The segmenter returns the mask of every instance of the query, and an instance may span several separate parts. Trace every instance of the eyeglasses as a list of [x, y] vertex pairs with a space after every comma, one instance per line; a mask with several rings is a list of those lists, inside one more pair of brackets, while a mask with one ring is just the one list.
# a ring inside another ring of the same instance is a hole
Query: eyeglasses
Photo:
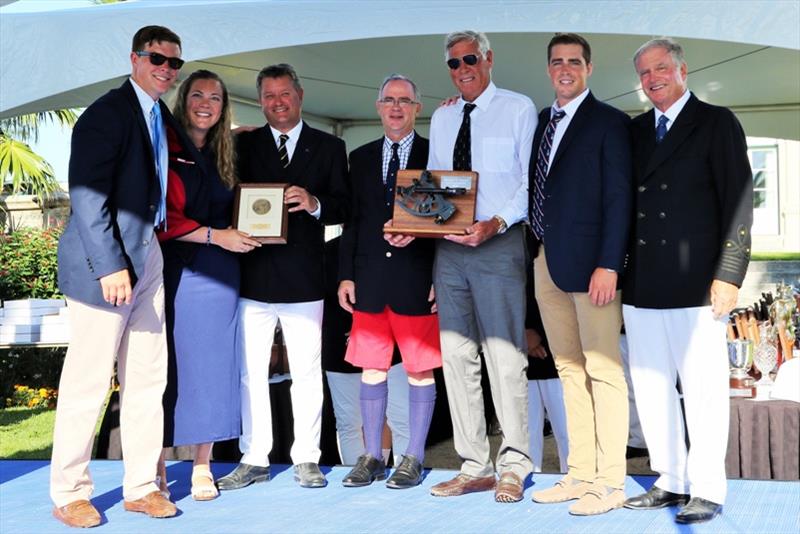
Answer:
[[387, 107], [396, 107], [394, 106], [407, 107], [418, 103], [413, 100], [406, 97], [403, 97], [396, 99], [392, 97], [385, 97], [377, 101]]
[[462, 57], [461, 59], [457, 58], [452, 58], [448, 59], [446, 63], [451, 70], [455, 70], [459, 68], [462, 61], [468, 66], [472, 66], [476, 65], [479, 60], [479, 56], [475, 54], [469, 54]]
[[167, 62], [171, 69], [178, 70], [184, 65], [185, 61], [176, 57], [168, 57], [159, 53], [144, 51], [136, 51], [135, 54], [140, 57], [146, 56], [149, 57], [150, 63], [155, 66], [159, 66]]

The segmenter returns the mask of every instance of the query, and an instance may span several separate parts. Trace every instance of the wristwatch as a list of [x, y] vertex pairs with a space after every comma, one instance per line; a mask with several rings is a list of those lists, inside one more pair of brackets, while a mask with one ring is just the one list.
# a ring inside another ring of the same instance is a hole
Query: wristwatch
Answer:
[[497, 221], [499, 225], [498, 234], [502, 234], [506, 231], [508, 227], [506, 222], [502, 217], [498, 215], [494, 215], [492, 218]]

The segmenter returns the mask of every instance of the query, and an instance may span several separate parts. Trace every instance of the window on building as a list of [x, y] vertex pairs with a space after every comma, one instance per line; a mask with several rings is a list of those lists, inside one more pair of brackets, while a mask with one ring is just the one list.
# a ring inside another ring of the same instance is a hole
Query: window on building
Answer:
[[778, 146], [753, 146], [748, 149], [748, 156], [750, 161], [753, 177], [753, 200], [754, 216], [752, 234], [769, 235], [779, 234], [779, 206], [778, 183]]

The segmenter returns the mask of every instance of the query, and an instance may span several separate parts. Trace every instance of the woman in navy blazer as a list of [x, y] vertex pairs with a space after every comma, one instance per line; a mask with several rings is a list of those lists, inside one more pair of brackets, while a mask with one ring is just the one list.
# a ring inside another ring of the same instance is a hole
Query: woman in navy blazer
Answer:
[[[246, 234], [230, 227], [235, 179], [230, 106], [227, 90], [221, 79], [210, 71], [200, 70], [191, 74], [180, 87], [174, 113], [190, 140], [185, 149], [177, 142], [181, 132], [169, 129], [170, 154], [166, 229], [158, 234], [164, 257], [164, 278], [169, 358], [168, 381], [164, 397], [165, 428], [164, 446], [195, 445], [191, 492], [194, 500], [211, 500], [218, 495], [209, 467], [212, 442], [236, 438], [240, 435], [239, 368], [236, 352], [239, 269], [237, 253], [247, 252], [261, 245]], [[166, 491], [166, 474], [163, 453], [159, 468], [162, 491]]]

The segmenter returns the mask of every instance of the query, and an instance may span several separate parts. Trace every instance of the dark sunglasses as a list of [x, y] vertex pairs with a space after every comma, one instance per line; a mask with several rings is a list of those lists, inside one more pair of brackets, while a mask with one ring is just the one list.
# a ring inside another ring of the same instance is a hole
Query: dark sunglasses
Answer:
[[159, 53], [144, 51], [136, 51], [135, 54], [140, 57], [144, 56], [149, 57], [150, 63], [155, 66], [159, 66], [167, 62], [171, 69], [178, 70], [182, 67], [185, 61], [176, 57], [168, 57]]
[[461, 59], [457, 58], [452, 58], [448, 59], [446, 63], [451, 70], [455, 70], [458, 69], [462, 60], [467, 66], [472, 66], [476, 65], [479, 60], [479, 56], [475, 54], [469, 54], [462, 57]]

